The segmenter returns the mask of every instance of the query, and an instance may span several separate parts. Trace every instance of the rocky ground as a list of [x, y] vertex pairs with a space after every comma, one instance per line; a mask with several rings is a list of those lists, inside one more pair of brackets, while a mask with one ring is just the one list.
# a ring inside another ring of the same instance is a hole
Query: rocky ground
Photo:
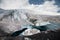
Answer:
[[14, 37], [8, 36], [4, 35], [6, 36], [2, 36], [0, 35], [1, 36], [0, 39], [1, 40], [60, 40], [60, 34], [59, 36], [60, 32], [60, 28], [59, 30], [54, 31], [50, 31], [47, 33], [43, 33], [45, 32], [34, 34], [35, 35], [25, 36], [21, 37], [21, 36]]
[[[33, 14], [32, 15], [27, 13], [33, 13], [33, 12], [27, 11], [25, 12], [26, 14], [23, 14], [23, 15], [27, 16], [27, 19], [25, 19], [22, 17], [22, 19], [21, 19], [21, 15], [19, 16], [19, 15], [14, 15], [17, 16], [17, 20], [16, 20], [16, 18], [14, 19], [14, 17], [10, 13], [19, 13], [19, 11], [15, 11], [15, 12], [13, 12], [10, 10], [10, 11], [6, 11], [4, 10], [4, 12], [0, 12], [0, 13], [3, 13], [3, 14], [1, 14], [2, 16], [0, 17], [0, 35], [1, 37], [0, 37], [0, 40], [24, 40], [25, 37], [26, 37], [27, 40], [27, 37], [33, 40], [45, 40], [48, 39], [49, 40], [50, 39], [50, 40], [58, 40], [59, 37], [60, 37], [59, 33], [60, 33], [60, 30], [57, 31], [57, 32], [54, 32], [54, 31], [49, 31], [49, 33], [45, 34], [43, 31], [42, 33], [37, 33], [38, 34], [30, 35], [30, 36], [23, 36], [23, 37], [17, 36], [17, 37], [11, 37], [10, 34], [16, 31], [21, 29], [21, 26], [22, 24], [25, 24], [27, 25], [30, 24], [33, 25], [34, 23], [31, 22], [30, 20], [32, 19], [37, 19], [36, 23], [37, 21], [41, 23], [41, 22], [47, 22], [48, 21], [48, 22], [55, 22], [55, 23], [60, 23], [60, 16], [49, 16], [49, 15], [33, 15]], [[21, 12], [24, 13], [24, 12]], [[4, 14], [4, 13], [6, 13]], [[17, 20], [19, 20], [17, 21]], [[34, 33], [34, 31], [33, 32]], [[47, 36], [46, 36], [47, 35]], [[41, 37], [41, 38], [40, 38]], [[46, 38], [45, 37], [46, 37]], [[58, 37], [58, 38], [57, 38]], [[55, 39], [56, 38], [56, 39]]]

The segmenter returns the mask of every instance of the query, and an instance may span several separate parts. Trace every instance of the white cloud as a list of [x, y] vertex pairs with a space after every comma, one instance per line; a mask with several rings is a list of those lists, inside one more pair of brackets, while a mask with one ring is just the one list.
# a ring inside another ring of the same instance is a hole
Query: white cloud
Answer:
[[31, 5], [31, 7], [27, 9], [29, 9], [33, 10], [37, 13], [34, 14], [38, 14], [47, 15], [60, 15], [60, 14], [56, 14], [59, 12], [57, 12], [59, 9], [57, 5], [52, 5], [56, 2], [54, 1], [45, 1], [45, 3], [41, 5]]
[[49, 15], [60, 15], [60, 14], [56, 14], [59, 12], [56, 12], [60, 9], [56, 6], [58, 5], [52, 5], [56, 2], [53, 0], [54, 1], [49, 1], [45, 0], [44, 4], [39, 5], [35, 5], [31, 4], [33, 5], [29, 4], [29, 1], [28, 3], [29, 0], [1, 0], [4, 1], [0, 4], [0, 8], [7, 9], [27, 9], [37, 12], [34, 14], [38, 14]]
[[27, 1], [29, 0], [2, 0], [2, 3], [0, 4], [0, 8], [7, 9], [18, 9], [29, 4], [28, 3]]

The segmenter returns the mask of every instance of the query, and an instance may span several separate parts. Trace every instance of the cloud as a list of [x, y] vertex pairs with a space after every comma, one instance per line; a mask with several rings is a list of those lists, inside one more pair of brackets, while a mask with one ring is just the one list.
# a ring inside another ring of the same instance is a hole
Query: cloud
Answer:
[[27, 3], [28, 0], [2, 0], [2, 3], [0, 4], [0, 8], [7, 9], [18, 9], [24, 6], [27, 6], [28, 5], [28, 1]]
[[55, 1], [53, 0], [52, 1], [44, 0], [44, 3], [39, 5], [29, 4], [29, 0], [1, 0], [4, 1], [0, 4], [0, 8], [7, 9], [5, 10], [10, 9], [27, 9], [37, 12], [34, 14], [42, 14], [46, 15], [44, 14], [51, 15], [60, 15], [60, 14], [56, 14], [59, 12], [57, 12], [60, 8], [59, 9], [57, 5], [54, 5]]

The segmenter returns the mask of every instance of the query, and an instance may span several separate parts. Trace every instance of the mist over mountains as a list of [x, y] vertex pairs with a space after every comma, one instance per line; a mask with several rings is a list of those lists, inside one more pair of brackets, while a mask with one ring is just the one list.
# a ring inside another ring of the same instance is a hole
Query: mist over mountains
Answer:
[[[56, 15], [54, 16], [54, 15], [42, 15], [41, 13], [39, 16], [38, 14], [33, 14], [33, 13], [37, 13], [35, 11], [29, 10], [28, 9], [18, 9], [18, 10], [17, 9], [14, 9], [14, 10], [4, 10], [4, 9], [2, 9], [0, 10], [1, 12], [0, 12], [0, 27], [1, 27], [1, 30], [4, 30], [5, 32], [7, 32], [7, 33], [12, 33], [25, 27], [24, 27], [27, 26], [27, 28], [30, 28], [29, 25], [33, 25], [33, 23], [29, 21], [30, 19], [37, 19], [37, 23], [43, 23], [43, 22], [46, 22], [47, 23], [47, 22], [50, 22], [51, 24], [54, 24], [49, 26], [48, 24], [49, 30], [55, 30], [55, 28], [57, 29], [57, 28], [59, 28], [60, 25], [60, 16], [59, 15]], [[26, 25], [23, 27], [23, 25]], [[54, 26], [54, 25], [56, 25]], [[13, 28], [15, 28], [13, 29]], [[37, 31], [39, 31], [37, 30]], [[27, 25], [28, 25], [28, 26]], [[53, 27], [52, 27], [53, 26]], [[56, 26], [56, 27], [55, 27]]]
[[[1, 28], [0, 29], [8, 33], [12, 33], [23, 28], [22, 25], [33, 25], [32, 21], [31, 23], [30, 20], [31, 19], [37, 19], [36, 23], [39, 23], [48, 22], [54, 25], [49, 25], [47, 26], [51, 29], [50, 30], [57, 28], [60, 28], [59, 25], [60, 27], [60, 12], [58, 12], [60, 9], [59, 5], [56, 5], [59, 3], [55, 4], [56, 2], [56, 0], [42, 0], [44, 1], [40, 0], [42, 1], [38, 0], [37, 2], [33, 0], [34, 1], [30, 0], [1, 0], [0, 5], [0, 26]], [[38, 1], [39, 1], [39, 2], [38, 3]], [[30, 2], [30, 3], [29, 4], [29, 2]], [[29, 28], [30, 28], [30, 27], [29, 26]]]

